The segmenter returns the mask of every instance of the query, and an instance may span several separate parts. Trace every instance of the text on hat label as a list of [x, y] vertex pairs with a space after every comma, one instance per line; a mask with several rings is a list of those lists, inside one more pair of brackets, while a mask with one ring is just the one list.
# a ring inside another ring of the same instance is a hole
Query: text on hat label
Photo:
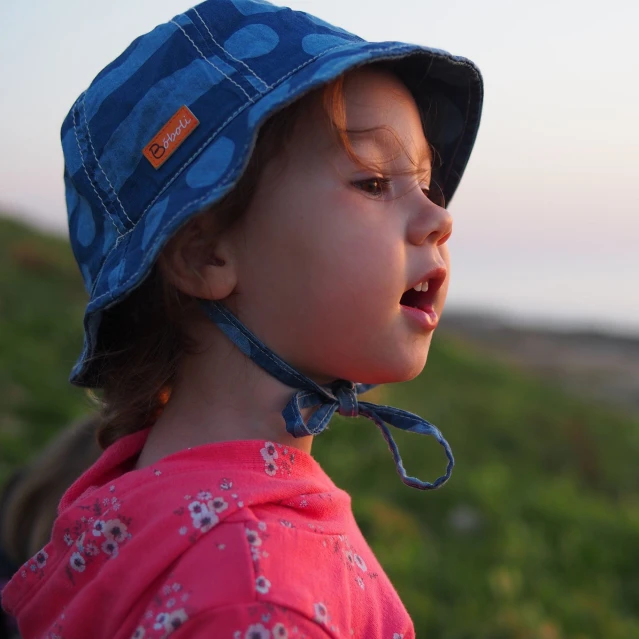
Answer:
[[199, 121], [186, 106], [182, 106], [161, 129], [147, 145], [143, 151], [144, 155], [155, 169], [160, 168], [166, 161], [179, 147], [198, 125]]

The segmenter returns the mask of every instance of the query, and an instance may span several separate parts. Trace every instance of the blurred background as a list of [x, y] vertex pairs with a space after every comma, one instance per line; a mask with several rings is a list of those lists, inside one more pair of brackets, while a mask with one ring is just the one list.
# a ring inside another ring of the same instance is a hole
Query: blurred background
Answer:
[[[484, 75], [486, 96], [482, 124], [473, 156], [450, 209], [456, 221], [451, 247], [453, 270], [448, 307], [424, 374], [411, 383], [380, 389], [378, 398], [418, 413], [438, 425], [453, 447], [458, 467], [444, 490], [424, 494], [406, 489], [396, 476], [383, 440], [369, 421], [339, 422], [315, 444], [314, 453], [336, 482], [352, 494], [356, 518], [414, 617], [419, 636], [443, 639], [639, 639], [639, 295], [639, 128], [637, 123], [639, 56], [636, 47], [639, 4], [628, 0], [542, 0], [527, 4], [496, 0], [452, 0], [437, 4], [413, 0], [291, 0], [288, 4], [374, 40], [413, 41], [473, 59]], [[31, 2], [0, 5], [0, 483], [31, 458], [67, 425], [93, 410], [87, 394], [69, 386], [66, 379], [82, 344], [81, 319], [86, 297], [67, 242], [59, 128], [71, 104], [98, 72], [140, 34], [192, 5], [189, 0], [113, 0], [99, 10], [79, 0]], [[408, 473], [435, 478], [446, 461], [436, 443], [398, 436]]]

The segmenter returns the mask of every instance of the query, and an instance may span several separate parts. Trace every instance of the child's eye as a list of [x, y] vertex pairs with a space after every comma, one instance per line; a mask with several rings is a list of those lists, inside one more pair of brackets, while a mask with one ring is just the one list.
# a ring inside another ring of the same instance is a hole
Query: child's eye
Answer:
[[391, 178], [375, 177], [355, 182], [354, 185], [359, 189], [372, 196], [378, 197], [387, 192], [390, 188], [391, 182]]

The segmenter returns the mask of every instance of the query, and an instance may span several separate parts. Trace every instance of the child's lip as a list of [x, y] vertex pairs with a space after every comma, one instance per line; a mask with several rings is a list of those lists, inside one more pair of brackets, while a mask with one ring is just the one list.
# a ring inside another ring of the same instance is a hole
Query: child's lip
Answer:
[[412, 284], [407, 290], [414, 288], [418, 284], [428, 280], [429, 284], [429, 288], [427, 293], [433, 292], [433, 293], [437, 292], [444, 282], [447, 275], [447, 271], [445, 267], [440, 266], [433, 269]]
[[400, 306], [403, 312], [410, 316], [419, 323], [422, 327], [428, 331], [434, 330], [437, 326], [439, 322], [439, 317], [432, 305], [428, 306], [424, 309], [402, 305]]

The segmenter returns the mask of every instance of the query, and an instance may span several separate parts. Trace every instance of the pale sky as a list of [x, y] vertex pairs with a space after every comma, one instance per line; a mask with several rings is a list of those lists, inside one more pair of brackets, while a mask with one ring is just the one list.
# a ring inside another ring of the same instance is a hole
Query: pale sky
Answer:
[[[397, 40], [437, 47], [473, 60], [483, 73], [486, 93], [481, 129], [470, 163], [450, 209], [456, 221], [451, 247], [453, 265], [449, 307], [491, 309], [527, 322], [568, 323], [639, 333], [639, 104], [638, 1], [538, 0], [532, 4], [507, 0], [448, 0], [436, 3], [428, 0], [291, 0], [287, 5], [314, 14], [370, 40]], [[0, 2], [0, 209], [63, 234], [66, 229], [59, 128], [70, 106], [98, 72], [139, 35], [194, 4], [186, 0], [115, 0], [99, 5], [82, 0]]]

